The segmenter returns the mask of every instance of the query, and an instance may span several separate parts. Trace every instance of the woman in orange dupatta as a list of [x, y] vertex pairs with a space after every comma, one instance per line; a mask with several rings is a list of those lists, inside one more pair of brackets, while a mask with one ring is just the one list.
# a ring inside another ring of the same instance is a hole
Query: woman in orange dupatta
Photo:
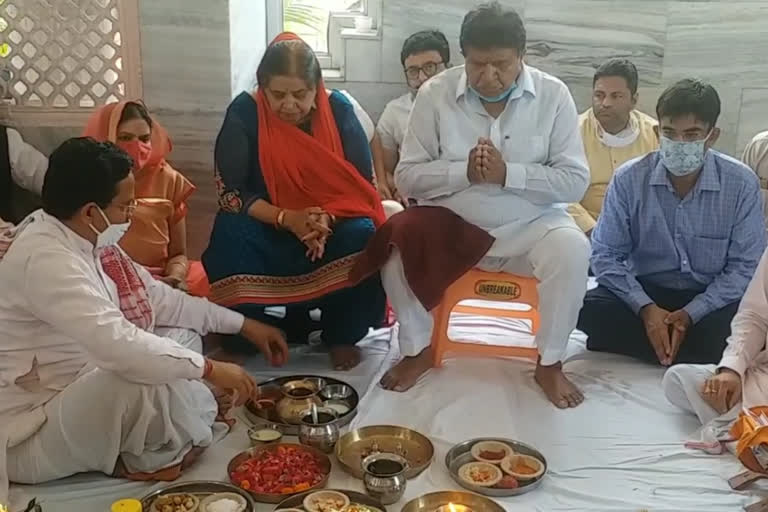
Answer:
[[119, 244], [133, 260], [148, 268], [153, 275], [172, 286], [188, 291], [192, 295], [207, 296], [209, 292], [208, 280], [201, 262], [188, 261], [186, 254], [187, 247], [186, 230], [187, 199], [196, 189], [184, 176], [169, 165], [166, 159], [172, 148], [171, 141], [166, 131], [149, 113], [142, 101], [123, 101], [106, 105], [93, 114], [86, 127], [84, 134], [97, 140], [114, 142], [133, 158], [137, 205], [130, 228]]
[[[242, 92], [230, 105], [215, 147], [216, 175], [220, 204], [209, 245], [202, 258], [211, 283], [211, 300], [256, 319], [276, 324], [286, 331], [290, 341], [306, 341], [312, 329], [322, 330], [321, 341], [329, 347], [334, 368], [349, 369], [360, 363], [360, 351], [354, 346], [373, 328], [381, 325], [385, 309], [385, 296], [377, 275], [352, 287], [348, 276], [356, 256], [365, 246], [377, 227], [384, 222], [384, 212], [374, 185], [369, 143], [348, 99], [339, 91], [326, 91], [318, 61], [309, 46], [292, 33], [279, 35], [266, 51], [257, 70], [258, 89], [252, 93]], [[287, 314], [280, 319], [265, 310], [270, 306], [284, 306]], [[322, 314], [318, 324], [314, 326], [308, 312], [318, 307]]]

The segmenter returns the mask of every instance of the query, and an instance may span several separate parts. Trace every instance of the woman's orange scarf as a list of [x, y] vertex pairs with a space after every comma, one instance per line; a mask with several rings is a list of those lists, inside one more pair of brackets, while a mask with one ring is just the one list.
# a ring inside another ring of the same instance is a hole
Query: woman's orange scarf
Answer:
[[[111, 103], [100, 108], [90, 117], [82, 136], [91, 137], [99, 141], [117, 143], [117, 131], [124, 109], [128, 103], [144, 103], [140, 100], [125, 100], [117, 103]], [[146, 165], [141, 170], [148, 175], [163, 168], [166, 163], [166, 158], [172, 149], [172, 142], [165, 128], [152, 116], [151, 144], [152, 150]], [[138, 182], [140, 176], [136, 176]]]
[[[377, 227], [384, 223], [385, 217], [381, 202], [373, 185], [364, 179], [353, 165], [345, 159], [342, 144], [322, 79], [316, 86], [316, 107], [312, 114], [310, 136], [295, 125], [283, 121], [271, 110], [264, 92], [261, 88], [255, 93], [258, 110], [258, 147], [261, 170], [270, 197], [274, 205], [282, 208], [297, 209], [319, 206], [332, 215], [339, 217], [371, 217]], [[301, 40], [294, 34], [286, 32], [278, 36], [271, 44], [289, 40]]]

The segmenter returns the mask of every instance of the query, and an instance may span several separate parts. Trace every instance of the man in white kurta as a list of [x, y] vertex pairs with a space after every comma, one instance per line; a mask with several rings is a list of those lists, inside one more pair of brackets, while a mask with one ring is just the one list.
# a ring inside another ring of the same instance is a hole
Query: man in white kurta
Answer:
[[[239, 394], [235, 401], [241, 403], [256, 393], [254, 380], [238, 366], [204, 359], [200, 335], [210, 332], [244, 335], [269, 356], [273, 347], [278, 360], [284, 357], [287, 349], [279, 332], [236, 313], [168, 287], [122, 254], [130, 270], [119, 283], [108, 275], [101, 250], [113, 250], [134, 205], [130, 158], [115, 146], [86, 139], [67, 140], [53, 155], [43, 191], [44, 211], [35, 212], [19, 226], [6, 251], [0, 251], [0, 437], [0, 503], [4, 503], [8, 482], [37, 483], [91, 470], [124, 476], [152, 473], [181, 465], [193, 449], [202, 449], [212, 443], [214, 421], [219, 410], [211, 388]], [[148, 327], [140, 328], [126, 314], [125, 282], [133, 280], [150, 307], [140, 308]], [[96, 179], [95, 173], [104, 173], [115, 180]]]
[[[589, 250], [589, 242], [565, 210], [565, 204], [581, 200], [590, 179], [579, 131], [578, 116], [572, 97], [563, 82], [522, 62], [525, 45], [525, 30], [517, 13], [492, 4], [479, 7], [467, 15], [462, 26], [461, 46], [466, 65], [446, 70], [422, 86], [414, 102], [395, 179], [397, 187], [404, 196], [416, 199], [420, 205], [435, 205], [449, 208], [469, 222], [483, 228], [497, 239], [479, 265], [480, 269], [535, 276], [539, 282], [541, 328], [535, 338], [541, 357], [534, 376], [548, 397], [558, 407], [574, 407], [584, 399], [581, 393], [562, 373], [561, 364], [570, 332], [575, 326], [586, 288]], [[407, 283], [399, 253], [395, 252], [382, 270], [382, 282], [400, 322], [399, 341], [403, 359], [382, 379], [382, 386], [398, 390], [408, 389], [429, 368], [432, 318], [415, 296]], [[435, 265], [439, 265], [441, 255], [435, 254]]]
[[736, 419], [743, 403], [746, 408], [768, 405], [768, 350], [765, 343], [768, 338], [768, 251], [763, 256], [740, 304], [739, 309], [731, 324], [731, 334], [721, 360], [717, 365], [680, 364], [672, 367], [665, 373], [663, 381], [664, 392], [671, 403], [698, 416], [703, 425], [724, 414], [724, 419]]

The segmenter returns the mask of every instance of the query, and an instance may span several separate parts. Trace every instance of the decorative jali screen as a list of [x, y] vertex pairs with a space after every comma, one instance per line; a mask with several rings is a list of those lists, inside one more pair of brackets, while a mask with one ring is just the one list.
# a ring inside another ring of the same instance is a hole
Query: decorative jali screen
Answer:
[[128, 94], [133, 96], [140, 92], [138, 72], [126, 73], [132, 63], [138, 68], [138, 29], [136, 0], [0, 0], [0, 92], [5, 103], [16, 106], [74, 110], [86, 109], [123, 99]]

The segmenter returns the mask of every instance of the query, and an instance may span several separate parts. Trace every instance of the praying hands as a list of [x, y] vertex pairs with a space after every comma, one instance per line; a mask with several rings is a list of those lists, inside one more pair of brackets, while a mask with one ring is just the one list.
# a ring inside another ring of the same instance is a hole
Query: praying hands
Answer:
[[506, 164], [499, 150], [495, 147], [490, 139], [480, 137], [477, 144], [470, 152], [468, 160], [467, 176], [471, 184], [488, 183], [503, 186], [506, 181]]
[[640, 310], [640, 315], [644, 323], [647, 335], [660, 363], [664, 366], [670, 366], [674, 361], [685, 338], [688, 329], [692, 322], [688, 313], [682, 309], [672, 312], [666, 310], [654, 304], [649, 304]]
[[312, 207], [302, 210], [296, 210], [286, 211], [285, 216], [284, 225], [288, 229], [307, 247], [306, 256], [313, 262], [322, 258], [325, 251], [325, 247], [328, 237], [332, 232], [331, 228], [332, 220], [332, 216], [319, 207]]

